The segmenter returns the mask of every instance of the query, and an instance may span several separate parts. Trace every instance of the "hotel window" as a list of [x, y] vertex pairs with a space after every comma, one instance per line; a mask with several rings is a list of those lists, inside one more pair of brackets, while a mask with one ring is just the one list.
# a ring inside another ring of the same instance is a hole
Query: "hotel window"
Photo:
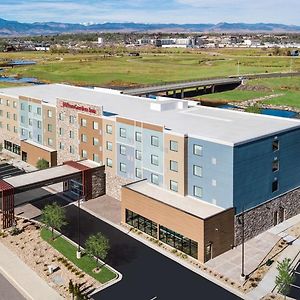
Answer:
[[138, 142], [142, 142], [142, 133], [140, 132], [136, 132], [135, 135], [135, 140]]
[[48, 139], [48, 145], [51, 146], [53, 145], [53, 139], [49, 138]]
[[135, 157], [137, 160], [141, 160], [142, 158], [142, 152], [138, 150], [137, 149], [135, 153]]
[[170, 160], [170, 170], [176, 172], [178, 172], [178, 162], [176, 161]]
[[25, 117], [23, 116], [21, 116], [21, 123], [23, 123], [24, 125], [25, 121]]
[[272, 192], [274, 192], [278, 191], [278, 181], [279, 180], [275, 179], [272, 184]]
[[29, 138], [32, 139], [32, 132], [30, 130], [28, 133]]
[[157, 147], [159, 146], [159, 138], [156, 136], [151, 136], [151, 145]]
[[99, 163], [100, 162], [99, 157], [99, 155], [97, 154], [93, 154], [93, 161]]
[[98, 122], [93, 122], [93, 128], [94, 130], [98, 130], [99, 129], [99, 125]]
[[170, 190], [175, 191], [173, 192], [178, 192], [178, 182], [171, 180], [170, 181]]
[[170, 140], [170, 150], [176, 152], [178, 152], [178, 142], [176, 141]]
[[113, 130], [113, 129], [112, 125], [106, 125], [106, 133], [108, 134], [112, 134]]
[[126, 173], [126, 164], [122, 163], [120, 163], [120, 171], [124, 173]]
[[93, 145], [96, 146], [99, 144], [99, 139], [94, 137], [93, 138]]
[[21, 134], [23, 137], [26, 133], [25, 129], [21, 129]]
[[40, 130], [42, 128], [42, 124], [41, 121], [37, 121], [37, 126]]
[[10, 101], [8, 100], [6, 100], [6, 106], [10, 106]]
[[52, 132], [53, 130], [53, 125], [52, 124], [48, 124], [48, 132]]
[[38, 134], [37, 137], [37, 141], [40, 142], [42, 141], [41, 135]]
[[69, 148], [69, 152], [72, 154], [76, 153], [75, 152], [75, 150], [74, 146], [71, 145]]
[[17, 102], [15, 101], [13, 101], [13, 108], [17, 108]]
[[74, 132], [73, 131], [69, 131], [69, 137], [73, 139], [74, 137]]
[[25, 104], [23, 103], [21, 103], [20, 107], [23, 112], [25, 109]]
[[122, 155], [126, 155], [126, 146], [120, 145], [120, 154]]
[[151, 164], [157, 166], [159, 165], [159, 160], [158, 156], [154, 155], [151, 155]]
[[13, 114], [13, 118], [16, 122], [17, 120], [17, 114]]
[[124, 128], [120, 128], [120, 137], [125, 138], [126, 138], [126, 129]]
[[40, 115], [41, 115], [41, 108], [39, 107], [37, 107], [37, 114]]
[[112, 142], [107, 141], [106, 144], [106, 148], [108, 151], [112, 151], [113, 146]]
[[193, 154], [198, 156], [202, 156], [202, 146], [195, 144], [193, 146]]
[[59, 119], [60, 121], [64, 121], [64, 117], [63, 113], [59, 113]]
[[152, 173], [151, 176], [151, 183], [156, 184], [154, 185], [159, 185], [159, 176], [155, 174]]
[[140, 179], [142, 179], [142, 170], [140, 168], [136, 168], [135, 172], [135, 176]]
[[64, 133], [64, 128], [61, 128], [60, 126], [59, 130], [59, 134], [61, 137]]
[[106, 160], [106, 166], [110, 167], [111, 168], [113, 164], [112, 159], [108, 158]]
[[81, 125], [82, 127], [86, 127], [87, 125], [87, 120], [85, 119], [81, 119]]
[[10, 125], [8, 123], [6, 127], [7, 131], [10, 131]]
[[75, 123], [75, 119], [74, 116], [69, 116], [69, 122], [70, 124], [74, 124]]
[[272, 163], [272, 171], [275, 172], [279, 170], [279, 162], [278, 158], [275, 158]]
[[83, 158], [87, 158], [87, 151], [83, 149], [81, 152], [82, 159]]
[[0, 117], [4, 116], [3, 115], [3, 110], [0, 110]]
[[193, 175], [200, 177], [202, 177], [202, 167], [197, 165], [193, 165]]
[[8, 116], [6, 116], [8, 120], [9, 118], [10, 120], [10, 112], [6, 112], [8, 113], [6, 115]]
[[59, 145], [60, 150], [64, 150], [64, 143], [60, 142]]
[[273, 152], [280, 150], [279, 149], [279, 141], [278, 140], [274, 140], [272, 143], [272, 148]]
[[28, 111], [31, 112], [32, 110], [32, 106], [30, 105], [28, 105]]
[[201, 187], [195, 186], [193, 188], [193, 195], [198, 198], [202, 198], [203, 193], [203, 189]]
[[87, 142], [87, 135], [85, 134], [81, 134], [81, 141], [85, 143]]
[[17, 127], [15, 125], [14, 127], [14, 133], [17, 133], [18, 131]]
[[31, 126], [32, 126], [33, 123], [31, 118], [29, 118], [28, 121], [28, 125]]
[[48, 110], [47, 112], [48, 118], [52, 118], [53, 114], [51, 110]]

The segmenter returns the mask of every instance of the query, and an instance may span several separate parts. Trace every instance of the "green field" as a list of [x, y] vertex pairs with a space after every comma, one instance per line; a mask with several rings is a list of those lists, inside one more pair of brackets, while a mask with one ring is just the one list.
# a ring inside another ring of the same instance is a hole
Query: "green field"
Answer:
[[[125, 53], [121, 53], [110, 56], [102, 54], [57, 54], [30, 52], [18, 53], [4, 53], [0, 54], [0, 60], [19, 59], [34, 59], [39, 63], [34, 66], [19, 67], [11, 69], [6, 69], [5, 74], [34, 77], [47, 82], [64, 82], [82, 85], [92, 85], [99, 86], [103, 85], [112, 86], [123, 86], [161, 83], [165, 82], [187, 80], [234, 75], [241, 74], [290, 71], [291, 58], [282, 56], [270, 56], [268, 51], [256, 50], [247, 50], [224, 49], [222, 50], [181, 51], [177, 50], [159, 53], [157, 49], [155, 53], [140, 53], [140, 57], [132, 57]], [[300, 59], [294, 59], [292, 65], [293, 70], [300, 70]]]
[[80, 269], [102, 283], [105, 283], [115, 278], [116, 278], [117, 274], [116, 274], [106, 267], [102, 266], [100, 273], [96, 273], [92, 271], [94, 269], [98, 266], [95, 260], [86, 255], [84, 255], [81, 259], [77, 259], [76, 252], [77, 248], [71, 244], [62, 237], [56, 237], [54, 241], [51, 238], [51, 232], [47, 229], [43, 228], [41, 231], [41, 235], [42, 239], [46, 241], [54, 248], [73, 263]]

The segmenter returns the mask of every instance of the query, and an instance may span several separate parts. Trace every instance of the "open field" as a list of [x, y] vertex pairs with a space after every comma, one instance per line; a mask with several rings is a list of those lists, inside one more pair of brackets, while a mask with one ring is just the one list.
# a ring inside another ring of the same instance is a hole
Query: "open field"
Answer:
[[110, 86], [126, 86], [161, 83], [175, 81], [227, 76], [241, 74], [290, 71], [291, 65], [293, 70], [300, 70], [300, 59], [293, 59], [283, 56], [270, 56], [270, 50], [264, 51], [260, 49], [239, 49], [197, 50], [193, 51], [189, 50], [156, 50], [153, 52], [141, 52], [139, 57], [134, 57], [128, 56], [128, 53], [122, 52], [112, 55], [102, 53], [96, 54], [57, 54], [33, 52], [13, 53], [0, 53], [0, 60], [21, 59], [37, 60], [38, 64], [32, 66], [16, 67], [12, 69], [6, 69], [4, 75], [16, 75], [30, 77], [36, 77], [41, 80], [48, 82], [64, 82], [81, 85]]
[[267, 96], [273, 94], [283, 94], [282, 96], [276, 97], [269, 100], [264, 101], [265, 104], [279, 105], [284, 105], [293, 107], [300, 108], [300, 77], [294, 77], [290, 78], [274, 78], [262, 79], [250, 80], [246, 82], [245, 89], [235, 89], [235, 90], [218, 93], [205, 95], [196, 98], [200, 100], [205, 100], [209, 102], [223, 103], [248, 100], [262, 97]]

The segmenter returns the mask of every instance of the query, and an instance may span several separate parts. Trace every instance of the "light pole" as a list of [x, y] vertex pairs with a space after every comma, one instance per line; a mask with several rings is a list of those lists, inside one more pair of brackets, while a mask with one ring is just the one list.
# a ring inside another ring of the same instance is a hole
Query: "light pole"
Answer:
[[[78, 197], [78, 218], [77, 222], [78, 228], [78, 243], [77, 254], [76, 252], [77, 259], [80, 259], [81, 257], [81, 245], [80, 247], [81, 241], [80, 230], [81, 226], [80, 228], [81, 223], [80, 225], [81, 215], [81, 210], [80, 205], [81, 199], [82, 198]], [[85, 197], [85, 196], [83, 194], [82, 199], [83, 201]]]

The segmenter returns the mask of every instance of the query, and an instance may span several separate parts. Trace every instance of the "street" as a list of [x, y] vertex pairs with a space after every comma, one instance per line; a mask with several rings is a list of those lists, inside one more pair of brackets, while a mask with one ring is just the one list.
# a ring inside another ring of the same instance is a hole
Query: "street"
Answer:
[[3, 300], [25, 300], [25, 299], [4, 277], [3, 277], [0, 272], [0, 294], [1, 292], [0, 299]]
[[[89, 235], [97, 232], [101, 232], [109, 238], [111, 248], [108, 256], [105, 261], [117, 270], [122, 273], [123, 279], [118, 283], [93, 296], [94, 299], [105, 300], [114, 300], [123, 299], [138, 300], [163, 299], [167, 300], [198, 299], [240, 299], [238, 297], [184, 267], [127, 235], [108, 224], [91, 215], [84, 211], [81, 211], [81, 240], [84, 241]], [[68, 225], [64, 227], [63, 233], [74, 241], [77, 241], [77, 206], [71, 205], [66, 208]]]

